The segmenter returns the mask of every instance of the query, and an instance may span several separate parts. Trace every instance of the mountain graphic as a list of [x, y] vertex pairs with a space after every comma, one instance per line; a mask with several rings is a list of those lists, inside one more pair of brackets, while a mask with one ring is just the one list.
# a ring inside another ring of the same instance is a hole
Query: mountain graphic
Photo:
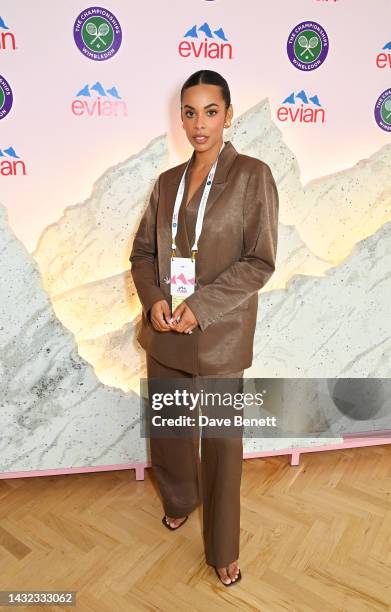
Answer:
[[320, 107], [322, 106], [317, 95], [313, 96], [309, 98], [312, 103]]
[[10, 29], [6, 25], [2, 17], [0, 15], [0, 28], [7, 29], [7, 30]]
[[187, 285], [188, 283], [186, 278], [183, 273], [182, 273], [177, 276], [177, 279], [182, 282], [182, 284]]
[[217, 29], [219, 30], [214, 30], [214, 34], [215, 34], [220, 38], [225, 41], [228, 41], [222, 28]]
[[298, 93], [296, 94], [295, 95], [293, 91], [288, 97], [283, 100], [282, 104], [295, 104], [296, 102], [296, 98], [298, 98], [305, 104], [309, 104], [309, 100], [310, 101], [315, 105], [319, 106], [320, 107], [322, 106], [319, 100], [318, 95], [315, 95], [308, 98], [306, 93], [303, 89]]
[[302, 100], [304, 104], [308, 104], [308, 99], [306, 94], [304, 90], [301, 90], [297, 95], [296, 93], [296, 98], [298, 98]]
[[87, 97], [91, 97], [91, 90], [101, 96], [106, 98], [107, 94], [118, 99], [122, 99], [118, 92], [117, 88], [114, 86], [109, 89], [105, 90], [100, 82], [96, 82], [93, 86], [89, 87], [87, 83], [76, 95], [77, 98], [83, 96]]
[[389, 42], [388, 43], [384, 45], [383, 49], [391, 49], [391, 41]]
[[202, 32], [209, 38], [213, 38], [213, 35], [209, 26], [206, 22], [203, 25], [198, 28], [198, 30]]
[[[228, 41], [224, 32], [222, 28], [212, 31], [208, 23], [206, 21], [203, 25], [198, 28], [198, 30], [204, 33], [207, 38], [212, 38], [213, 40], [215, 34], [219, 38], [225, 41]], [[197, 26], [195, 25], [185, 33], [184, 37], [189, 37], [198, 38]]]
[[15, 151], [13, 147], [9, 147], [9, 148], [3, 150], [0, 150], [0, 157], [4, 157], [6, 155], [17, 159], [21, 159], [20, 158]]
[[111, 87], [113, 88], [107, 89], [107, 91], [111, 96], [116, 98], [118, 99], [122, 99], [122, 98], [119, 94], [115, 86]]

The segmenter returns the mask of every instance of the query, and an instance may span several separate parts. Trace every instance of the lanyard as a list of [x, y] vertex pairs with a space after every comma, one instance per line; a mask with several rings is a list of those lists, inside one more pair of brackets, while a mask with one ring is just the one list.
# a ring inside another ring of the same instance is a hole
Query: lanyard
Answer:
[[[197, 247], [202, 228], [204, 214], [207, 201], [213, 180], [219, 156], [226, 142], [223, 142], [216, 159], [208, 175], [206, 183], [203, 192], [198, 210], [195, 234], [195, 241], [192, 248], [192, 258], [194, 261], [195, 252], [199, 250]], [[179, 209], [181, 204], [184, 192], [185, 180], [186, 173], [191, 160], [191, 158], [186, 166], [179, 185], [176, 197], [172, 221], [172, 248], [173, 252], [172, 255], [175, 256], [176, 245], [175, 244], [175, 238], [177, 233]]]

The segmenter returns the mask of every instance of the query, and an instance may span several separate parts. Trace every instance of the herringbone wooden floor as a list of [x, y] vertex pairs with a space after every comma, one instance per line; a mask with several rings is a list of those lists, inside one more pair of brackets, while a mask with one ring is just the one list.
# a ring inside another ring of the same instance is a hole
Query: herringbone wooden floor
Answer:
[[[77, 609], [83, 612], [186, 611], [242, 610], [268, 612], [328, 611], [369, 612], [391, 610], [391, 446], [302, 454], [299, 467], [290, 467], [288, 457], [246, 460], [243, 465], [240, 564], [243, 574], [242, 582], [228, 589], [220, 585], [214, 572], [204, 562], [199, 508], [178, 532], [170, 532], [161, 525], [162, 509], [151, 471], [147, 469], [145, 481], [136, 482], [132, 471], [0, 480], [0, 590], [77, 590]], [[34, 606], [34, 610], [65, 610], [59, 607]]]

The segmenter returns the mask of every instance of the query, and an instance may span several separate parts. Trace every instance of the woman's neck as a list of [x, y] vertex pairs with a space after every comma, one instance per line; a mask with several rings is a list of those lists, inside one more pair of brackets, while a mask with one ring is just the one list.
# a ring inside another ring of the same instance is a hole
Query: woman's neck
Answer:
[[215, 161], [219, 153], [219, 151], [222, 145], [223, 141], [221, 141], [212, 147], [212, 148], [205, 151], [195, 151], [195, 155], [193, 163], [193, 170], [202, 172], [211, 167]]

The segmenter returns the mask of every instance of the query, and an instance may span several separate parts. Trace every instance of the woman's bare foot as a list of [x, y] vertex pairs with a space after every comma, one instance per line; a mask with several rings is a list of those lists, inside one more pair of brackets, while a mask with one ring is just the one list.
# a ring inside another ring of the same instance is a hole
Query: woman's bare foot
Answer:
[[166, 517], [166, 521], [171, 527], [175, 528], [179, 527], [186, 518], [187, 517], [179, 518], [171, 518], [167, 516]]
[[238, 560], [237, 560], [224, 567], [220, 568], [216, 568], [222, 580], [226, 584], [230, 584], [231, 582], [235, 582], [239, 575], [239, 571]]

